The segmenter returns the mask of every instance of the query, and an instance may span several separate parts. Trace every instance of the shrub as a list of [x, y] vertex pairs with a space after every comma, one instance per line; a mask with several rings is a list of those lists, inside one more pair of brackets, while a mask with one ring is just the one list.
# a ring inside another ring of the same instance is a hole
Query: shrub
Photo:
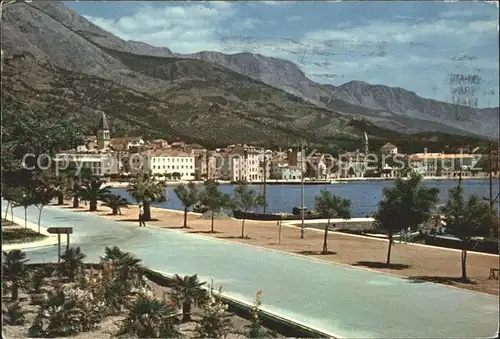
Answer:
[[102, 318], [102, 312], [105, 307], [104, 302], [97, 300], [91, 291], [86, 291], [74, 286], [66, 286], [54, 291], [49, 292], [47, 302], [43, 303], [29, 330], [30, 336], [41, 337], [68, 336], [80, 332], [88, 331], [96, 328]]
[[183, 318], [182, 316], [182, 321], [191, 321], [191, 307], [193, 303], [199, 306], [203, 306], [207, 300], [207, 292], [201, 287], [207, 282], [200, 282], [197, 275], [180, 277], [179, 275], [175, 275], [173, 279], [173, 286], [171, 294], [171, 299], [182, 308]]
[[45, 272], [42, 270], [36, 270], [30, 274], [30, 279], [31, 277], [30, 283], [32, 292], [38, 294], [43, 292], [43, 288], [45, 281]]
[[145, 289], [143, 292], [139, 294], [135, 301], [131, 306], [130, 310], [123, 322], [120, 334], [130, 336], [141, 338], [170, 338], [180, 336], [174, 326], [178, 322], [177, 317], [178, 313], [174, 304], [157, 298]]
[[266, 329], [262, 326], [262, 313], [260, 308], [261, 304], [261, 299], [262, 291], [258, 290], [253, 306], [251, 310], [251, 324], [247, 326], [248, 332], [246, 336], [250, 338], [255, 338], [276, 337], [276, 333], [271, 332]]
[[[221, 298], [214, 295], [213, 290], [213, 283], [211, 283], [209, 292], [208, 301], [205, 307], [203, 316], [196, 329], [197, 335], [202, 338], [223, 338], [228, 334], [232, 327], [231, 321], [227, 312], [228, 306], [222, 302]], [[221, 294], [222, 288], [218, 289]]]
[[14, 326], [17, 326], [24, 325], [25, 319], [24, 312], [19, 302], [15, 302], [8, 305], [7, 308], [2, 310], [3, 316], [3, 320], [6, 324]]
[[73, 282], [78, 272], [83, 266], [83, 261], [86, 255], [82, 253], [80, 247], [72, 248], [67, 249], [67, 251], [60, 257], [63, 261], [62, 266], [62, 271], [64, 275], [68, 277]]

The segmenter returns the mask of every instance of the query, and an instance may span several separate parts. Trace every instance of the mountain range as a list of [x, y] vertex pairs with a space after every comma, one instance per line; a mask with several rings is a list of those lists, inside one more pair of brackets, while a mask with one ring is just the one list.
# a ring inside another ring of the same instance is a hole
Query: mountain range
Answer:
[[83, 128], [93, 128], [101, 112], [106, 112], [117, 135], [140, 134], [183, 139], [207, 145], [222, 145], [234, 142], [242, 142], [284, 146], [298, 143], [299, 139], [306, 139], [311, 146], [340, 148], [353, 146], [362, 147], [361, 141], [365, 130], [376, 145], [390, 140], [412, 145], [453, 140], [453, 136], [468, 136], [461, 143], [473, 142], [478, 138], [498, 138], [498, 108], [479, 109], [426, 99], [403, 89], [352, 81], [341, 86], [324, 85], [313, 82], [292, 62], [258, 54], [244, 53], [228, 55], [216, 52], [203, 52], [186, 55], [177, 54], [164, 47], [155, 47], [138, 41], [125, 41], [93, 24], [63, 4], [56, 2], [13, 3], [3, 9], [2, 42], [4, 56], [2, 98], [10, 96], [51, 111], [65, 112], [80, 118]]

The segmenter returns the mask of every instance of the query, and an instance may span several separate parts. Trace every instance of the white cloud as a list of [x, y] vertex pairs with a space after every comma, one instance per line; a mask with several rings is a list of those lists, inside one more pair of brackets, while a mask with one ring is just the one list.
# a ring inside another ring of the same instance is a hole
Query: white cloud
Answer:
[[254, 18], [248, 18], [240, 22], [238, 22], [236, 26], [241, 29], [250, 29], [248, 30], [255, 29], [261, 22], [261, 20]]
[[[485, 77], [498, 75], [498, 52], [485, 54], [494, 39], [498, 37], [497, 20], [473, 16], [443, 14], [435, 21], [413, 20], [382, 21], [378, 20], [352, 24], [347, 20], [332, 23], [323, 30], [307, 32], [301, 36], [285, 37], [243, 37], [241, 31], [258, 29], [264, 22], [256, 18], [235, 16], [237, 6], [227, 2], [202, 2], [183, 6], [143, 7], [133, 15], [114, 20], [108, 18], [86, 17], [95, 24], [126, 40], [142, 41], [155, 46], [165, 46], [178, 53], [191, 53], [207, 50], [218, 51], [226, 53], [251, 52], [286, 59], [296, 63], [309, 77], [316, 81], [338, 84], [355, 79], [407, 88], [423, 94], [426, 89], [444, 84], [449, 72], [462, 72], [468, 74], [476, 69], [484, 69]], [[286, 16], [286, 22], [310, 19], [306, 14]], [[452, 61], [451, 57], [458, 56], [474, 56], [476, 60]], [[270, 26], [274, 20], [268, 19], [264, 23]], [[260, 35], [266, 32], [259, 31]]]
[[[231, 3], [222, 2], [202, 2], [185, 6], [170, 6], [160, 7], [142, 6], [133, 16], [124, 16], [117, 20], [105, 18], [86, 16], [88, 20], [123, 39], [128, 40], [142, 41], [151, 45], [168, 47], [175, 52], [182, 53], [191, 53], [203, 50], [220, 50], [220, 45], [217, 29], [218, 25], [233, 16], [236, 12]], [[255, 20], [248, 20], [243, 24], [248, 28], [256, 24]]]
[[290, 16], [285, 19], [289, 22], [293, 22], [302, 20], [302, 17], [300, 16]]
[[290, 1], [263, 1], [261, 2], [267, 5], [276, 6], [278, 6], [283, 5], [289, 2]]

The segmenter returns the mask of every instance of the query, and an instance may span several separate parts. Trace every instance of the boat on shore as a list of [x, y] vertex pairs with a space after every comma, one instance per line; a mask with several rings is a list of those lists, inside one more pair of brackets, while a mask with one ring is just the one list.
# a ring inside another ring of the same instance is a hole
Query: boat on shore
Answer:
[[209, 209], [209, 208], [200, 202], [197, 202], [193, 207], [193, 212], [198, 213], [202, 213], [202, 214], [208, 211]]
[[[286, 221], [295, 220], [301, 220], [301, 207], [294, 207], [292, 213], [264, 213], [250, 212], [246, 212], [239, 210], [232, 210], [233, 217], [237, 219], [258, 220], [266, 221], [279, 220], [288, 220]], [[304, 220], [309, 220], [320, 219], [324, 218], [324, 217], [311, 211], [308, 211], [305, 207], [304, 212]]]

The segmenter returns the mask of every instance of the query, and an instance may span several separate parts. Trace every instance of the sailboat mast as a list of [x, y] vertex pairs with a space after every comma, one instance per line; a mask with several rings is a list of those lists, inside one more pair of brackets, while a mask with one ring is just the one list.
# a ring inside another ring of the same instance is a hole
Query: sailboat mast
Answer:
[[300, 238], [303, 239], [304, 237], [304, 142], [305, 141], [301, 140], [301, 160], [300, 164], [301, 176], [301, 227]]
[[264, 177], [263, 178], [263, 195], [264, 199], [263, 212], [266, 213], [267, 211], [267, 159], [265, 151], [264, 150], [263, 168], [264, 166], [263, 173]]
[[488, 143], [489, 153], [489, 163], [488, 167], [489, 177], [489, 195], [490, 209], [490, 213], [493, 214], [493, 209], [494, 203], [493, 196], [493, 192], [492, 187], [493, 189], [492, 172], [492, 151], [491, 142]]

